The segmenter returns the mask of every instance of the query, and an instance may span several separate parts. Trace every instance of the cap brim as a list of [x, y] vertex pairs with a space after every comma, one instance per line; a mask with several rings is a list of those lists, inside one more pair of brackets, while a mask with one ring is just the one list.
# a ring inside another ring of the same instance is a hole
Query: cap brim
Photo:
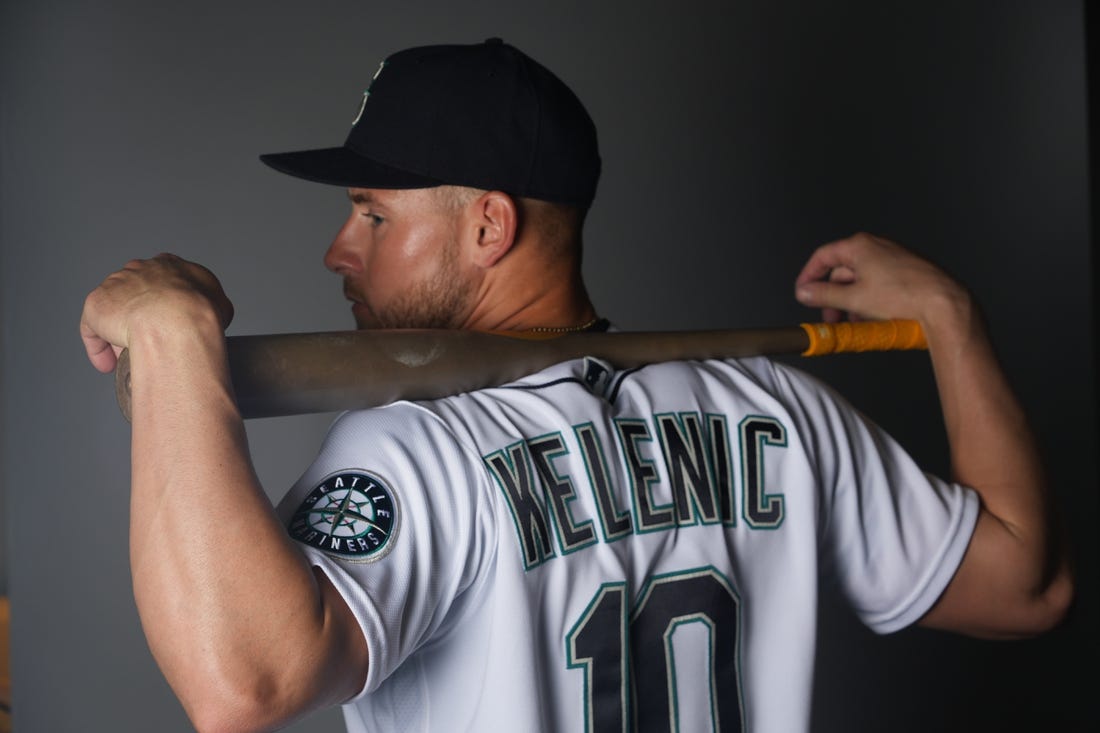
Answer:
[[400, 189], [433, 187], [442, 184], [437, 180], [391, 167], [364, 157], [345, 147], [320, 149], [261, 155], [260, 160], [277, 171], [296, 177], [315, 182], [346, 187], [365, 188]]

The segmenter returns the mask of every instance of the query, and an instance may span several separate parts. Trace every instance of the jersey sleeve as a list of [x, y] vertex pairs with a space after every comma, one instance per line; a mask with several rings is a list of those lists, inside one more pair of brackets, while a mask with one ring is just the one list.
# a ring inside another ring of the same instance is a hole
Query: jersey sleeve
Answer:
[[819, 501], [819, 546], [823, 575], [834, 578], [857, 616], [876, 633], [889, 633], [915, 623], [930, 609], [950, 582], [966, 552], [980, 508], [976, 492], [923, 471], [891, 437], [826, 385], [798, 371], [775, 365], [778, 391], [785, 399], [805, 450], [815, 468]]
[[486, 506], [486, 477], [480, 461], [433, 415], [409, 403], [399, 403], [382, 409], [344, 414], [332, 426], [315, 461], [278, 506], [279, 515], [311, 563], [322, 570], [340, 592], [360, 624], [369, 650], [369, 671], [361, 696], [375, 690], [403, 661], [424, 644], [453, 625], [465, 604], [477, 596], [471, 592], [492, 550], [486, 539], [492, 520], [491, 508]]

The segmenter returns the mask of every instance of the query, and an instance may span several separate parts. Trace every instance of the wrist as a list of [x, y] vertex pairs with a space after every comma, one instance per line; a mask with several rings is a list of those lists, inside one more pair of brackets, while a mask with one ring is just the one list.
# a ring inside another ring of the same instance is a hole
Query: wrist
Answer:
[[215, 343], [224, 340], [224, 329], [219, 315], [213, 306], [203, 298], [183, 297], [165, 297], [158, 303], [159, 307], [147, 311], [130, 321], [127, 345], [132, 354], [149, 351], [154, 353], [176, 347], [193, 348], [196, 343]]
[[978, 340], [983, 342], [987, 339], [983, 316], [975, 300], [967, 290], [959, 285], [951, 282], [951, 286], [944, 289], [936, 295], [928, 298], [921, 320], [921, 324], [927, 338], [930, 350], [943, 352], [947, 349], [960, 350]]
[[167, 315], [142, 320], [131, 326], [127, 347], [130, 355], [132, 387], [135, 396], [144, 384], [164, 385], [182, 382], [183, 375], [194, 376], [203, 373], [209, 374], [215, 382], [228, 382], [228, 372], [225, 341], [222, 325], [216, 312], [211, 308], [196, 307], [188, 309], [178, 308], [167, 311]]

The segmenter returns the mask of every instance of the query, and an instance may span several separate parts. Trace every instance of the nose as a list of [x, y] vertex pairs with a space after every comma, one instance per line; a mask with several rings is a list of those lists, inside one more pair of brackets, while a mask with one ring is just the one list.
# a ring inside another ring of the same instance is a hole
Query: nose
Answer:
[[352, 229], [355, 217], [351, 215], [337, 234], [324, 255], [323, 261], [326, 268], [334, 273], [341, 274], [358, 271], [362, 269], [358, 259], [354, 255], [354, 250], [352, 246]]

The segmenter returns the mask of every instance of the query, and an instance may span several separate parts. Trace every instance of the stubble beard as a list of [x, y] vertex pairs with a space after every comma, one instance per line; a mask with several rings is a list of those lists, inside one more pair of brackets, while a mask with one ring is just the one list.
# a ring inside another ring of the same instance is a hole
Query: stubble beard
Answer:
[[468, 309], [467, 304], [474, 296], [472, 285], [464, 280], [458, 264], [458, 240], [452, 237], [443, 247], [435, 272], [419, 281], [412, 283], [399, 295], [390, 302], [377, 308], [374, 312], [378, 328], [391, 329], [459, 329]]

